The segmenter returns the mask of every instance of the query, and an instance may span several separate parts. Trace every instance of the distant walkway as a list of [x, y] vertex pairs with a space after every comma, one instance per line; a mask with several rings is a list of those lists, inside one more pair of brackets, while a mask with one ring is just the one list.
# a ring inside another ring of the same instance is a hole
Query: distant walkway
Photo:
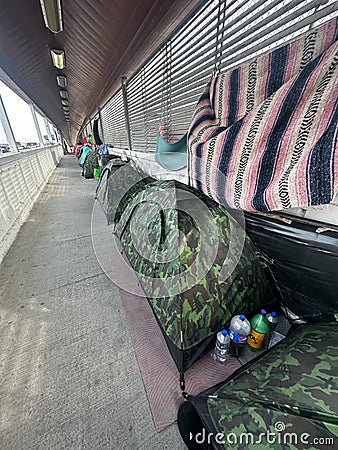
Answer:
[[155, 449], [181, 450], [185, 448], [175, 424], [158, 435], [155, 431], [137, 362], [131, 346], [123, 309], [117, 288], [105, 275], [96, 260], [91, 243], [91, 219], [96, 181], [82, 179], [76, 157], [69, 155], [64, 158], [52, 176], [0, 268], [0, 450], [55, 449], [86, 449], [90, 450]]

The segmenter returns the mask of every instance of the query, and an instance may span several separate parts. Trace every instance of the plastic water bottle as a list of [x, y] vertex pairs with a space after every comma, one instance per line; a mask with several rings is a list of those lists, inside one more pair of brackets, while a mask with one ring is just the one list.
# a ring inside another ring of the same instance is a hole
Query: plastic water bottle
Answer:
[[267, 314], [266, 317], [268, 321], [269, 327], [269, 331], [266, 339], [268, 339], [269, 343], [268, 347], [270, 348], [273, 345], [275, 333], [274, 332], [277, 326], [279, 318], [278, 317], [276, 312], [272, 311], [272, 312]]
[[279, 320], [276, 312], [272, 311], [272, 312], [267, 314], [266, 317], [269, 323], [269, 329], [270, 331], [274, 331], [275, 330]]
[[237, 315], [232, 318], [229, 331], [230, 337], [230, 344], [229, 351], [230, 355], [237, 357], [241, 354], [243, 347], [246, 345], [249, 333], [251, 328], [250, 323], [242, 313], [241, 315]]
[[248, 338], [248, 344], [251, 350], [259, 350], [262, 346], [265, 336], [269, 331], [269, 323], [266, 317], [266, 311], [261, 309], [261, 313], [256, 315], [250, 320], [251, 326], [250, 334]]
[[217, 333], [217, 337], [216, 342], [214, 353], [214, 360], [218, 362], [223, 364], [226, 361], [229, 348], [230, 341], [230, 337], [228, 333], [224, 328], [223, 330]]

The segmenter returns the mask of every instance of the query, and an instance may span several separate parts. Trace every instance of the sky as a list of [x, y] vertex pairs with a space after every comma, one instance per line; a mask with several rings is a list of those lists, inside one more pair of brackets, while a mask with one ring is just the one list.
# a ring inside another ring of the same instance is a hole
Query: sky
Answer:
[[[29, 105], [16, 94], [8, 88], [5, 84], [0, 81], [0, 92], [14, 135], [16, 141], [21, 143], [34, 142], [38, 142], [38, 136], [34, 124]], [[37, 117], [41, 132], [42, 135], [46, 135], [47, 133], [43, 117], [37, 113]], [[0, 143], [4, 143], [7, 142], [6, 136], [0, 121]]]

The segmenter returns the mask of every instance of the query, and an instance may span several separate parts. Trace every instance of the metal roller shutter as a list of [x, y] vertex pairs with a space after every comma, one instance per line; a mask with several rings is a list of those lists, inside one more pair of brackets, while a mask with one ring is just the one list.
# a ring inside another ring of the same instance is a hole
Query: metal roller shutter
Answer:
[[[168, 142], [173, 142], [179, 139], [188, 129], [194, 107], [215, 68], [224, 72], [290, 41], [299, 35], [337, 15], [338, 11], [338, 2], [333, 0], [229, 0], [201, 1], [199, 9], [179, 27], [127, 82], [127, 92], [132, 150], [154, 152], [160, 120], [162, 120], [163, 135]], [[101, 114], [105, 141], [124, 148], [128, 146], [122, 91], [120, 90], [102, 109]]]
[[104, 142], [115, 146], [119, 148], [128, 148], [128, 144], [123, 100], [122, 89], [120, 89], [105, 106], [101, 109], [100, 113], [102, 122], [102, 130], [104, 138]]

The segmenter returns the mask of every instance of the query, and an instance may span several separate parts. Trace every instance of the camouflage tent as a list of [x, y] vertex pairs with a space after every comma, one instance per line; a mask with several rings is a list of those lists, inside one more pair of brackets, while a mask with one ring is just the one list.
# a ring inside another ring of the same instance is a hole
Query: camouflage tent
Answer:
[[109, 161], [119, 158], [117, 155], [105, 154], [99, 153], [98, 157], [99, 165], [101, 168], [102, 169], [107, 165]]
[[93, 178], [94, 176], [94, 169], [99, 167], [98, 159], [98, 155], [96, 151], [92, 151], [87, 154], [87, 155], [84, 162], [83, 167], [82, 173], [85, 178]]
[[107, 163], [102, 171], [96, 192], [96, 198], [100, 204], [106, 216], [108, 223], [118, 220], [125, 205], [136, 191], [146, 183], [146, 179], [143, 174], [131, 167], [128, 161], [124, 161], [119, 158], [114, 158]]
[[115, 158], [106, 164], [105, 168], [102, 170], [98, 185], [96, 191], [96, 199], [100, 204], [106, 216], [108, 223], [112, 222], [117, 205], [114, 196], [115, 192], [118, 188], [118, 186], [115, 182], [115, 178], [110, 176], [120, 168], [127, 164], [119, 158]]
[[[180, 431], [189, 449], [200, 448], [250, 450], [261, 448], [278, 450], [307, 448], [311, 449], [322, 448], [333, 448], [338, 436], [338, 343], [337, 322], [303, 325], [267, 353], [249, 363], [238, 371], [226, 381], [196, 396], [187, 396], [188, 401], [181, 405], [178, 417]], [[206, 440], [210, 435], [209, 444]]]
[[176, 364], [181, 373], [181, 381], [185, 370], [191, 366], [214, 342], [215, 333], [230, 321], [233, 315], [239, 313], [250, 313], [273, 299], [263, 266], [257, 251], [241, 227], [224, 208], [200, 192], [176, 181], [154, 181], [146, 184], [142, 190], [138, 189], [123, 211], [120, 219], [116, 226], [116, 233], [149, 301]]

